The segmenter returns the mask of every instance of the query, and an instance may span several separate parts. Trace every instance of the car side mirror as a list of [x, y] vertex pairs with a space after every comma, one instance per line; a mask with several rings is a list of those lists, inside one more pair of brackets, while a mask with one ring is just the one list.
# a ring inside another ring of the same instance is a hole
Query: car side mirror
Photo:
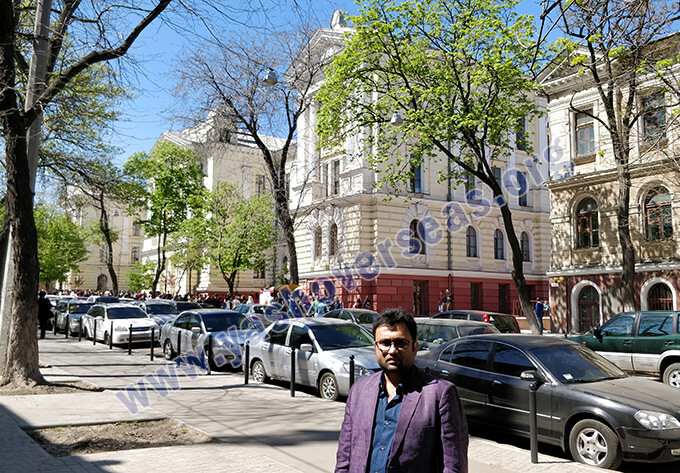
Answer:
[[309, 343], [304, 343], [300, 345], [299, 349], [302, 351], [308, 352], [312, 353], [314, 350], [313, 345]]
[[597, 326], [593, 328], [593, 334], [601, 343], [603, 339], [603, 335], [601, 327]]
[[193, 333], [200, 334], [201, 332], [201, 328], [195, 326], [191, 328], [191, 332]]
[[528, 370], [524, 371], [520, 374], [520, 379], [527, 381], [537, 382], [540, 384], [547, 382], [546, 378], [541, 375], [538, 371], [534, 370]]

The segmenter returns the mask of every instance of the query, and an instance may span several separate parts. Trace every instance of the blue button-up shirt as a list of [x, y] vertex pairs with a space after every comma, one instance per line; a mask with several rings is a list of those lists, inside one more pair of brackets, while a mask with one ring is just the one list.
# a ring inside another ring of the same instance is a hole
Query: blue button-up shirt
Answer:
[[396, 394], [388, 403], [388, 395], [385, 386], [384, 373], [381, 380], [373, 430], [373, 436], [369, 473], [385, 473], [391, 447], [395, 433], [400, 409], [402, 404], [403, 392], [403, 387], [401, 383], [397, 387]]

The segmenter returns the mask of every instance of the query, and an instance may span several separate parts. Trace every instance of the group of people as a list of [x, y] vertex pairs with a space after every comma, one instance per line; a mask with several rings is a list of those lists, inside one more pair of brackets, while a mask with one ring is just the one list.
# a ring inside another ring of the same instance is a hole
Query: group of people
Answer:
[[447, 311], [452, 309], [453, 305], [453, 295], [448, 287], [444, 290], [440, 290], [438, 308], [439, 312]]

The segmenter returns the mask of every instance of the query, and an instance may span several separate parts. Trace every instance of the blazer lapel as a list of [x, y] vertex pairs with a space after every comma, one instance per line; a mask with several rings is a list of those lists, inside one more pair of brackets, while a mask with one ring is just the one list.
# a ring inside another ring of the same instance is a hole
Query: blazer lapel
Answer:
[[399, 451], [404, 440], [407, 429], [415, 412], [421, 397], [422, 390], [418, 375], [414, 368], [410, 378], [405, 385], [405, 392], [398, 418], [395, 434], [390, 451], [390, 458], [393, 458], [395, 454]]
[[353, 423], [355, 423], [354, 429], [362, 434], [354, 437], [355, 440], [361, 438], [360, 444], [354, 446], [356, 452], [360, 452], [363, 464], [367, 462], [369, 453], [371, 449], [372, 434], [379, 389], [380, 377], [383, 372], [379, 372], [372, 375], [372, 378], [365, 384], [365, 388], [362, 391], [354, 394], [360, 396], [353, 418]]

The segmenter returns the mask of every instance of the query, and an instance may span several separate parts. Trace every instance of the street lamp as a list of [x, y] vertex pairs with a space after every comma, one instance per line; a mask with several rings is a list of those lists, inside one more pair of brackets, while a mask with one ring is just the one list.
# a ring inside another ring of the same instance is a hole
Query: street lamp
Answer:
[[276, 85], [279, 81], [277, 73], [272, 69], [270, 68], [263, 78], [263, 82], [268, 86], [272, 86]]
[[404, 121], [402, 117], [399, 112], [395, 112], [392, 116], [390, 122], [391, 126], [398, 127], [402, 125]]

